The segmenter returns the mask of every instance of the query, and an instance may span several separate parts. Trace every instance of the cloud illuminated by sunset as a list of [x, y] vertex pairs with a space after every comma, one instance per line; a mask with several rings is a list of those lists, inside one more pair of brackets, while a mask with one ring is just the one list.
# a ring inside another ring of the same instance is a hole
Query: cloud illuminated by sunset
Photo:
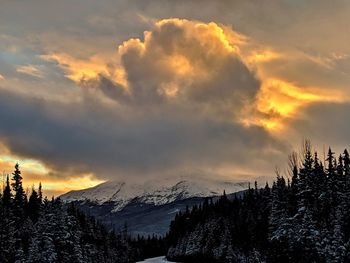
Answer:
[[75, 82], [78, 83], [82, 81], [96, 78], [100, 74], [108, 75], [121, 85], [127, 86], [123, 70], [119, 68], [120, 69], [114, 69], [110, 67], [105, 60], [97, 55], [84, 59], [75, 58], [67, 54], [63, 53], [54, 53], [47, 55], [42, 55], [41, 57], [46, 60], [50, 61], [54, 61], [58, 63], [62, 68], [65, 72], [65, 76]]
[[[160, 79], [158, 91], [169, 97], [179, 96], [179, 91], [194, 82], [201, 82], [205, 78], [210, 79], [215, 73], [216, 65], [211, 63], [220, 63], [220, 53], [224, 56], [237, 55], [252, 68], [259, 72], [265, 67], [267, 62], [287, 57], [289, 55], [256, 45], [252, 39], [230, 29], [226, 26], [221, 26], [213, 22], [207, 24], [201, 22], [172, 18], [155, 22], [153, 31], [144, 31], [144, 42], [134, 38], [126, 41], [118, 47], [119, 57], [115, 62], [114, 73], [108, 67], [107, 62], [97, 56], [84, 60], [72, 57], [65, 54], [58, 54], [43, 56], [45, 59], [57, 61], [62, 68], [66, 70], [68, 78], [78, 83], [84, 80], [94, 79], [101, 75], [105, 75], [128, 89], [127, 72], [123, 65], [119, 64], [120, 58], [132, 52], [142, 57], [153, 56], [155, 60], [151, 61], [157, 68], [159, 74], [167, 68], [173, 78], [165, 81]], [[260, 125], [272, 132], [281, 131], [286, 119], [295, 117], [302, 108], [313, 102], [342, 102], [346, 100], [342, 94], [328, 93], [316, 88], [299, 87], [276, 76], [272, 77], [259, 74], [262, 85], [256, 97], [255, 110], [259, 116], [255, 116], [243, 117], [242, 122], [249, 125]], [[183, 38], [191, 38], [200, 40], [200, 46], [205, 47], [206, 56], [214, 55], [219, 61], [209, 60], [196, 60], [191, 46], [178, 42], [171, 44], [172, 51], [165, 53], [156, 53], [164, 47], [154, 47], [155, 39], [160, 31], [170, 27], [183, 28], [184, 32], [179, 35], [179, 41]], [[154, 52], [148, 56], [147, 52]]]
[[24, 179], [23, 184], [26, 191], [30, 191], [33, 186], [37, 190], [40, 182], [44, 186], [43, 191], [44, 195], [50, 198], [53, 196], [58, 196], [63, 193], [67, 192], [71, 190], [82, 188], [87, 188], [103, 182], [102, 180], [95, 179], [92, 174], [81, 174], [77, 176], [71, 177], [64, 177], [54, 176], [50, 175], [50, 171], [46, 168], [44, 164], [39, 161], [32, 159], [28, 159], [17, 156], [15, 156], [8, 152], [4, 152], [4, 148], [1, 146], [2, 154], [0, 157], [0, 167], [2, 174], [2, 183], [8, 175], [11, 180], [14, 168], [14, 164], [18, 163]]
[[[107, 180], [147, 180], [171, 172], [200, 169], [206, 174], [220, 169], [221, 174], [237, 171], [250, 177], [273, 176], [273, 167], [284, 163], [286, 153], [304, 137], [315, 135], [317, 125], [311, 121], [327, 114], [336, 115], [346, 111], [349, 104], [350, 62], [349, 36], [341, 30], [347, 28], [350, 5], [344, 2], [330, 6], [324, 1], [317, 2], [317, 13], [315, 3], [274, 1], [266, 5], [254, 1], [250, 2], [205, 1], [199, 5], [198, 1], [185, 1], [180, 5], [174, 1], [116, 1], [112, 3], [104, 0], [76, 4], [76, 8], [71, 8], [71, 1], [64, 0], [49, 4], [43, 0], [35, 4], [27, 1], [20, 4], [6, 4], [0, 11], [0, 142], [7, 150], [1, 150], [1, 170], [11, 174], [15, 162], [19, 160], [27, 179], [27, 186], [40, 181], [55, 193], [75, 188], [82, 188]], [[316, 144], [323, 138], [329, 138], [329, 144], [337, 145], [347, 139], [347, 124], [343, 121], [337, 121], [337, 132], [324, 129], [316, 134]], [[324, 19], [323, 12], [327, 12], [329, 21]], [[311, 125], [294, 125], [305, 122]]]
[[308, 105], [318, 102], [318, 103], [323, 102], [325, 103], [330, 102], [340, 103], [345, 102], [349, 99], [344, 94], [332, 92], [328, 92], [315, 88], [299, 87], [291, 83], [277, 79], [269, 79], [264, 80], [256, 99], [255, 109], [258, 113], [256, 117], [254, 114], [241, 121], [247, 124], [257, 124], [263, 126], [272, 132], [281, 132], [289, 119], [302, 115], [302, 109]]

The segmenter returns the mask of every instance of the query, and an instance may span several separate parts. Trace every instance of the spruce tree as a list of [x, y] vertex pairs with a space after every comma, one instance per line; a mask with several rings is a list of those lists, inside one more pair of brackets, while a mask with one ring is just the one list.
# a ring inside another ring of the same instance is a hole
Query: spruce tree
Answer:
[[11, 205], [12, 201], [12, 195], [9, 181], [9, 177], [7, 174], [6, 180], [6, 184], [3, 191], [3, 195], [2, 198], [4, 207], [9, 209]]
[[41, 202], [40, 198], [33, 186], [32, 191], [27, 204], [26, 207], [26, 213], [32, 221], [34, 223], [36, 223], [38, 219], [40, 214]]
[[12, 189], [14, 192], [14, 200], [13, 198], [14, 204], [14, 208], [15, 216], [19, 217], [20, 219], [23, 215], [23, 211], [26, 200], [26, 198], [24, 190], [22, 184], [22, 180], [21, 171], [19, 170], [19, 166], [18, 162], [15, 166], [15, 170], [13, 173], [12, 184]]
[[1, 196], [0, 203], [0, 258], [0, 262], [9, 263], [14, 261], [15, 250], [14, 227], [14, 222], [12, 214], [12, 212], [9, 206], [4, 204], [4, 200], [3, 196]]
[[43, 200], [42, 186], [41, 182], [39, 182], [38, 195], [40, 206], [42, 204]]

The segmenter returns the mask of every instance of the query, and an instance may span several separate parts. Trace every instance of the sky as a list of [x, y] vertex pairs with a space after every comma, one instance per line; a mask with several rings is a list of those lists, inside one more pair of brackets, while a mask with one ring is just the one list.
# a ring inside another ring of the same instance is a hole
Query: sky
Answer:
[[348, 33], [350, 2], [343, 0], [328, 1], [324, 0], [299, 1], [295, 0], [247, 1], [225, 0], [216, 1], [204, 0], [59, 0], [0, 0], [0, 171], [5, 175], [11, 172], [15, 163], [19, 162], [23, 173], [25, 186], [29, 188], [41, 182], [47, 194], [56, 196], [69, 190], [86, 188], [108, 180], [136, 181], [195, 174], [205, 177], [224, 178], [231, 180], [254, 180], [258, 178], [273, 178], [276, 167], [284, 171], [289, 153], [300, 146], [303, 139], [308, 138], [320, 152], [331, 146], [338, 152], [349, 146], [350, 125], [348, 121], [350, 110], [350, 37]]

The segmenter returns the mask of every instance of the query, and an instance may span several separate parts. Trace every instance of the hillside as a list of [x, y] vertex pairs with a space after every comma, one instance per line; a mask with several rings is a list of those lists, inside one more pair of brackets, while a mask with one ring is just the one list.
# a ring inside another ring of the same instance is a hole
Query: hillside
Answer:
[[159, 182], [148, 182], [140, 184], [134, 184], [123, 182], [106, 182], [91, 188], [67, 193], [59, 197], [67, 203], [74, 203], [78, 208], [95, 217], [102, 222], [109, 228], [120, 229], [127, 222], [129, 232], [133, 235], [164, 235], [168, 230], [171, 221], [179, 211], [183, 211], [187, 208], [202, 203], [206, 197], [211, 197], [220, 196], [223, 192], [232, 193], [246, 189], [248, 186], [248, 182], [232, 182], [216, 180], [203, 180], [179, 178], [177, 182], [167, 185], [168, 180], [164, 180]]

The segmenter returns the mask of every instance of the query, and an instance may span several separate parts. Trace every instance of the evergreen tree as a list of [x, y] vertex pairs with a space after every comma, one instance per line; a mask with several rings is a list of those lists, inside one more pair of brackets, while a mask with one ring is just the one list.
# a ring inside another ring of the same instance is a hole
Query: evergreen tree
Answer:
[[12, 195], [9, 181], [9, 177], [7, 174], [6, 180], [6, 184], [4, 188], [2, 198], [4, 207], [9, 209], [11, 205], [12, 197]]
[[42, 204], [43, 200], [42, 185], [40, 181], [38, 191], [38, 195], [39, 203]]
[[23, 216], [24, 208], [26, 200], [26, 198], [24, 190], [22, 184], [22, 179], [21, 172], [19, 169], [19, 165], [18, 162], [15, 166], [15, 170], [13, 173], [12, 184], [12, 188], [14, 192], [14, 200], [13, 198], [14, 206], [14, 212], [16, 217], [20, 218]]
[[13, 190], [14, 194], [12, 201], [12, 210], [15, 228], [14, 234], [15, 242], [15, 251], [16, 249], [15, 258], [15, 262], [23, 262], [25, 258], [23, 246], [23, 238], [22, 233], [23, 227], [23, 223], [25, 216], [24, 212], [24, 208], [26, 204], [26, 197], [23, 189], [22, 182], [22, 178], [21, 173], [19, 169], [19, 165], [18, 162], [15, 166], [15, 170], [13, 173], [12, 181], [13, 181], [11, 185]]
[[32, 191], [27, 204], [26, 207], [26, 213], [32, 221], [34, 223], [36, 223], [40, 215], [41, 202], [40, 198], [33, 186]]
[[6, 200], [3, 195], [0, 199], [0, 256], [1, 262], [7, 263], [8, 262], [13, 262], [14, 260], [15, 250], [14, 227], [14, 223], [11, 208], [10, 210], [9, 202], [5, 205], [4, 201]]

